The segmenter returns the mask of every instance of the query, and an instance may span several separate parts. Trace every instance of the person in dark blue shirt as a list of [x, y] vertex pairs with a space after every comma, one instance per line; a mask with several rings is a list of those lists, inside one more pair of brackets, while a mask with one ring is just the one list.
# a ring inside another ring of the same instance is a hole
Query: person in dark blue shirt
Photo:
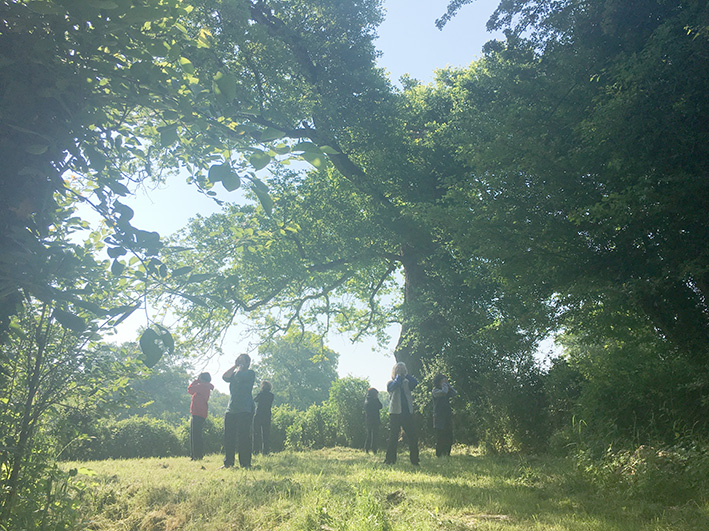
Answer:
[[392, 379], [387, 383], [387, 388], [390, 398], [389, 411], [390, 431], [385, 460], [385, 464], [395, 464], [397, 456], [397, 447], [399, 435], [402, 428], [406, 435], [409, 447], [410, 460], [413, 465], [419, 466], [418, 434], [415, 422], [413, 404], [411, 391], [415, 388], [418, 383], [417, 379], [408, 373], [406, 366], [403, 362], [399, 362], [392, 368]]

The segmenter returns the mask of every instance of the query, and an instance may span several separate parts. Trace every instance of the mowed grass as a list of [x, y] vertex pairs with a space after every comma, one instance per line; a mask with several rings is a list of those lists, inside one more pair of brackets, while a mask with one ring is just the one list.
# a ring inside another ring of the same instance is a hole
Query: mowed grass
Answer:
[[618, 494], [595, 491], [579, 474], [570, 460], [505, 456], [483, 456], [462, 447], [450, 458], [437, 459], [430, 450], [423, 450], [420, 468], [411, 466], [404, 451], [395, 466], [382, 465], [383, 457], [352, 449], [338, 448], [297, 453], [289, 452], [254, 457], [254, 469], [219, 469], [222, 457], [214, 454], [197, 463], [185, 458], [118, 460], [64, 464], [65, 469], [79, 468], [77, 479], [88, 486], [81, 500], [82, 528], [96, 530], [139, 530], [143, 531], [204, 530], [404, 531], [455, 530], [709, 530], [709, 505], [692, 501], [671, 508]]

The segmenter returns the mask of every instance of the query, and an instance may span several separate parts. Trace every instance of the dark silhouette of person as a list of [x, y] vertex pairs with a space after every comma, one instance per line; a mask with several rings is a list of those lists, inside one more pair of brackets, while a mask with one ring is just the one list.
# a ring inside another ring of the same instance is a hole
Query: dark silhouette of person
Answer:
[[224, 467], [229, 468], [235, 464], [235, 453], [238, 452], [239, 464], [244, 468], [250, 468], [252, 451], [251, 430], [255, 407], [252, 395], [252, 390], [255, 380], [255, 372], [249, 368], [251, 360], [249, 354], [241, 354], [236, 358], [235, 365], [226, 371], [223, 376], [223, 380], [229, 383], [230, 393], [230, 399], [225, 416], [224, 427]]
[[392, 464], [396, 463], [399, 434], [402, 428], [408, 440], [410, 462], [415, 466], [419, 465], [418, 435], [413, 412], [413, 405], [411, 392], [419, 382], [409, 373], [404, 362], [399, 362], [392, 368], [392, 378], [387, 385], [387, 390], [390, 396], [389, 413], [390, 431], [385, 460], [385, 464]]
[[269, 454], [270, 450], [271, 411], [274, 398], [272, 391], [272, 385], [269, 381], [265, 380], [261, 382], [260, 390], [254, 399], [256, 403], [256, 410], [253, 422], [253, 446], [255, 454], [261, 453], [265, 455]]
[[373, 387], [368, 389], [364, 404], [365, 418], [366, 436], [364, 448], [367, 453], [371, 450], [376, 455], [378, 448], [378, 442], [380, 423], [380, 411], [383, 407], [378, 395], [378, 390]]
[[433, 399], [433, 426], [436, 436], [436, 457], [450, 456], [453, 441], [452, 412], [449, 399], [457, 394], [455, 390], [449, 383], [447, 377], [439, 373], [434, 376], [432, 393]]

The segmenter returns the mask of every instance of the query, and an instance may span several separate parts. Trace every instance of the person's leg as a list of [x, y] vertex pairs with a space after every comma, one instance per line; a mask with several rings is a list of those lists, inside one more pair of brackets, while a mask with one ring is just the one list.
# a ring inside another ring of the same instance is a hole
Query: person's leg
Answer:
[[390, 430], [389, 437], [385, 459], [385, 464], [394, 464], [396, 461], [398, 440], [401, 428], [401, 414], [389, 414], [390, 424]]
[[224, 466], [229, 467], [233, 466], [235, 462], [236, 441], [237, 429], [236, 414], [230, 413], [226, 413], [224, 421], [224, 451], [225, 455], [224, 460]]
[[262, 448], [262, 452], [265, 456], [270, 453], [270, 438], [271, 420], [272, 419], [268, 418], [263, 421], [262, 426], [262, 441], [263, 445]]
[[251, 465], [251, 455], [252, 451], [251, 444], [251, 428], [253, 420], [253, 415], [250, 413], [239, 413], [237, 416], [237, 435], [236, 433], [238, 456], [240, 465], [244, 468], [249, 468]]
[[418, 438], [416, 422], [414, 415], [403, 415], [402, 422], [401, 423], [407, 438], [409, 448], [410, 462], [415, 465], [419, 465], [419, 457]]
[[262, 450], [263, 438], [263, 423], [262, 419], [258, 417], [254, 417], [253, 426], [253, 454], [257, 454]]
[[436, 440], [436, 444], [435, 449], [437, 457], [442, 457], [444, 454], [445, 438], [445, 434], [444, 430], [439, 428], [434, 429]]
[[445, 430], [446, 434], [445, 454], [446, 456], [450, 456], [453, 442], [453, 434], [452, 423], [449, 423]]
[[204, 456], [204, 452], [203, 433], [206, 420], [204, 417], [198, 416], [192, 416], [192, 421], [194, 430], [193, 437], [192, 459], [201, 460]]
[[369, 453], [371, 445], [372, 431], [372, 427], [368, 425], [366, 427], [366, 436], [365, 440], [364, 449], [366, 453]]
[[192, 415], [190, 421], [190, 457], [193, 461], [195, 458], [195, 428], [196, 430], [195, 423], [195, 417], [196, 416]]
[[372, 428], [372, 432], [371, 449], [374, 454], [376, 454], [378, 450], [379, 427], [379, 424], [374, 424]]

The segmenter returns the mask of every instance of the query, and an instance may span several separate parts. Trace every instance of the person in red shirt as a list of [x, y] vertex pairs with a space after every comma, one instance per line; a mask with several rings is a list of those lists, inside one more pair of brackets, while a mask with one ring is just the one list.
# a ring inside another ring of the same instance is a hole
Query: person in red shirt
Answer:
[[190, 407], [191, 418], [190, 429], [190, 456], [192, 460], [199, 460], [203, 458], [204, 454], [203, 432], [206, 419], [208, 415], [208, 402], [210, 395], [215, 386], [211, 383], [211, 375], [207, 372], [202, 372], [188, 387], [187, 392], [192, 395]]

